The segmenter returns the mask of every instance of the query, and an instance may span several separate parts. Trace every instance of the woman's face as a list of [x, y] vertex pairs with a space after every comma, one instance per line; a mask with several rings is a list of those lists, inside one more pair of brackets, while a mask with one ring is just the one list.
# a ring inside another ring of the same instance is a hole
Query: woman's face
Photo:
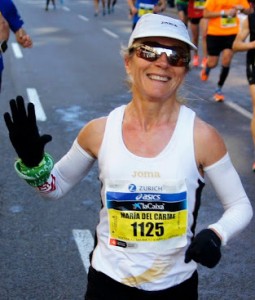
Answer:
[[[172, 66], [168, 61], [166, 53], [162, 53], [159, 58], [154, 61], [149, 61], [136, 55], [135, 50], [133, 55], [125, 57], [125, 65], [126, 71], [131, 80], [131, 87], [134, 97], [151, 101], [161, 101], [169, 99], [175, 99], [176, 93], [184, 78], [188, 68], [184, 66]], [[142, 38], [134, 44], [147, 44], [151, 42], [160, 44], [161, 47], [178, 46], [188, 53], [190, 51], [185, 43], [174, 39], [157, 37]]]

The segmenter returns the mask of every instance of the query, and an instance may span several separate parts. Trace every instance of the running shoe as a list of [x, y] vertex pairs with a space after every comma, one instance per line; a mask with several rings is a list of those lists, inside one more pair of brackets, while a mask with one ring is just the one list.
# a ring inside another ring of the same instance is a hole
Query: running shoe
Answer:
[[223, 102], [224, 100], [224, 96], [221, 90], [220, 89], [216, 90], [216, 91], [213, 97], [216, 102]]
[[207, 73], [206, 75], [206, 70], [207, 69], [203, 68], [200, 73], [200, 79], [203, 81], [207, 81], [209, 76], [208, 75]]
[[192, 62], [194, 67], [198, 67], [199, 65], [199, 56], [198, 55], [194, 55], [193, 58], [193, 62]]
[[202, 60], [201, 65], [202, 68], [206, 68], [207, 60], [207, 59], [205, 56]]
[[252, 171], [255, 172], [255, 161], [252, 166]]

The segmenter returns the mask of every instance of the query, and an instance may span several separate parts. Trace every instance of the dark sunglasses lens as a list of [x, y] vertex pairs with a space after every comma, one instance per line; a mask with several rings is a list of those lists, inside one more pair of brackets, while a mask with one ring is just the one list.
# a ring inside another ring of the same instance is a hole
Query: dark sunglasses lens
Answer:
[[166, 53], [168, 60], [168, 61], [171, 66], [175, 66], [179, 67], [188, 66], [190, 60], [189, 57], [189, 53], [180, 48], [180, 49], [175, 48], [177, 49], [172, 48], [174, 49], [168, 50], [167, 48]]
[[178, 66], [180, 62], [179, 63], [180, 58], [178, 54], [175, 52], [172, 53], [167, 55], [168, 61], [171, 66]]
[[152, 50], [154, 49], [143, 48], [145, 47], [141, 46], [136, 49], [136, 55], [140, 58], [142, 58], [149, 61], [155, 61], [157, 58], [157, 54]]
[[173, 66], [186, 66], [185, 59], [176, 53], [173, 53], [169, 55], [168, 58], [169, 64]]

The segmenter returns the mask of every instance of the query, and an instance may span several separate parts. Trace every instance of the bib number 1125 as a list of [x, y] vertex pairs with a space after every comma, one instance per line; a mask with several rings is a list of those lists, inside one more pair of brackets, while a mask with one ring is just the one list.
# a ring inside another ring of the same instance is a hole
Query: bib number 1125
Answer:
[[163, 236], [164, 234], [164, 227], [162, 222], [155, 222], [157, 223], [149, 222], [145, 222], [137, 223], [139, 222], [135, 222], [130, 225], [133, 227], [133, 236], [137, 237], [139, 236], [144, 237], [144, 236], [148, 237], [159, 236]]

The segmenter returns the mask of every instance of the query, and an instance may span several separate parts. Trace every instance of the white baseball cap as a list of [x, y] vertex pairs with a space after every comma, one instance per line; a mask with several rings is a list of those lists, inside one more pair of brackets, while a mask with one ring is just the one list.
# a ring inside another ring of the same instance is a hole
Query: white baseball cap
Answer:
[[135, 39], [147, 37], [164, 37], [176, 39], [182, 41], [187, 44], [193, 49], [196, 50], [197, 48], [191, 41], [187, 28], [183, 22], [177, 19], [172, 18], [168, 16], [157, 14], [148, 13], [142, 16], [138, 21], [131, 35], [129, 40], [128, 47], [132, 46]]

